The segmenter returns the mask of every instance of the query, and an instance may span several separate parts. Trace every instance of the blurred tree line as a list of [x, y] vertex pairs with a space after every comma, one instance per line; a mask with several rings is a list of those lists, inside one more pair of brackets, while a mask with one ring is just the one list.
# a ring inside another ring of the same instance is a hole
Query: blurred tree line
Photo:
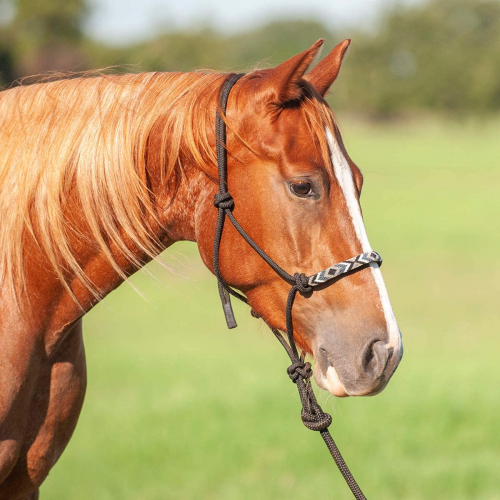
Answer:
[[384, 118], [406, 113], [425, 112], [458, 115], [496, 114], [500, 109], [500, 0], [430, 0], [409, 7], [396, 6], [387, 11], [375, 29], [370, 33], [351, 30], [345, 33], [333, 33], [320, 23], [311, 21], [293, 21], [273, 22], [257, 29], [231, 36], [224, 35], [208, 28], [168, 32], [138, 44], [119, 47], [109, 46], [88, 38], [82, 29], [89, 11], [87, 0], [0, 0], [0, 84], [5, 86], [24, 76], [52, 71], [81, 70], [124, 65], [127, 71], [185, 71], [200, 68], [239, 71], [253, 69], [255, 62], [261, 67], [271, 66], [305, 49], [321, 36], [327, 40], [323, 55], [346, 36], [354, 39], [348, 58], [332, 97], [336, 107], [379, 118]]

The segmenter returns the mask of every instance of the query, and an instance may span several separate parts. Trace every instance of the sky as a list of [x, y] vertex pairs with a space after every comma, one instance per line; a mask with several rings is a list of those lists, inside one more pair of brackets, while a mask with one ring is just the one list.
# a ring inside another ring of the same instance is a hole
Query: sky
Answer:
[[359, 28], [369, 28], [387, 6], [396, 3], [415, 3], [422, 0], [89, 0], [92, 7], [92, 13], [86, 25], [86, 32], [95, 38], [109, 43], [118, 44], [130, 43], [153, 36], [160, 32], [177, 28], [194, 27], [202, 25], [216, 28], [229, 33], [247, 30], [271, 20], [280, 19], [293, 19], [302, 18], [319, 20], [331, 28], [353, 26]]

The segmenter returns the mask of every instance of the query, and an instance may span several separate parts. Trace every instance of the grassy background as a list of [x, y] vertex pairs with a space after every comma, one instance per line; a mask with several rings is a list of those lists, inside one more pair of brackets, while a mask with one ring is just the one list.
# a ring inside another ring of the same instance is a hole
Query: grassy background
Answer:
[[[383, 272], [404, 338], [405, 356], [397, 373], [384, 393], [374, 398], [336, 400], [322, 392], [318, 398], [335, 416], [331, 431], [367, 498], [400, 499], [500, 499], [500, 464], [498, 298], [500, 274], [498, 225], [500, 176], [499, 123], [479, 124], [428, 123], [399, 126], [361, 125], [347, 122], [343, 128], [348, 150], [365, 173], [365, 186], [362, 201], [371, 245], [385, 257]], [[303, 499], [305, 494], [320, 498], [351, 499], [320, 438], [301, 425], [297, 392], [286, 376], [287, 357], [270, 333], [237, 304], [238, 330], [226, 331], [213, 276], [203, 269], [194, 244], [178, 244], [165, 257], [184, 278], [153, 268], [162, 285], [141, 273], [133, 280], [148, 297], [146, 301], [125, 284], [88, 314], [84, 322], [89, 376], [87, 399], [72, 442], [42, 488], [41, 499], [157, 500], [164, 499]]]

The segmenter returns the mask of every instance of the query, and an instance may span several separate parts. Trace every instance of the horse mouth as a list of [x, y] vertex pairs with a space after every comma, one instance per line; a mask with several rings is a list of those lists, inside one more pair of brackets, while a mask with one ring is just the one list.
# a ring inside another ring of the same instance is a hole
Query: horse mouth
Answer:
[[314, 369], [314, 377], [317, 384], [320, 388], [328, 391], [333, 395], [337, 397], [348, 397], [349, 395], [346, 390], [337, 373], [337, 372], [333, 366], [329, 366], [325, 374], [322, 370], [321, 370], [318, 363], [316, 363]]
[[383, 391], [398, 365], [400, 358], [393, 359], [392, 350], [380, 370], [376, 377], [369, 377], [365, 380], [361, 375], [344, 383], [332, 363], [324, 367], [317, 359], [314, 367], [314, 379], [319, 387], [329, 392], [336, 397], [361, 396], [373, 396], [378, 394]]

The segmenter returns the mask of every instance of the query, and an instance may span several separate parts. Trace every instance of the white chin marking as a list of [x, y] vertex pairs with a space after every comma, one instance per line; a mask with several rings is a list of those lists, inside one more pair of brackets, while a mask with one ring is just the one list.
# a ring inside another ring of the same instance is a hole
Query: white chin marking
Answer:
[[[330, 149], [331, 159], [334, 169], [335, 176], [340, 186], [345, 198], [351, 220], [358, 240], [361, 246], [363, 252], [370, 252], [372, 249], [369, 242], [364, 224], [356, 191], [351, 168], [331, 130], [326, 128], [326, 137]], [[370, 263], [370, 268], [379, 292], [381, 307], [383, 311], [387, 327], [388, 335], [388, 346], [393, 348], [398, 352], [401, 348], [401, 334], [395, 318], [384, 281], [378, 265], [374, 263]]]
[[348, 395], [334, 367], [330, 366], [327, 370], [326, 377], [322, 374], [319, 375], [319, 377], [315, 377], [317, 382], [320, 387], [329, 391], [333, 395], [337, 397], [344, 397], [348, 396]]

